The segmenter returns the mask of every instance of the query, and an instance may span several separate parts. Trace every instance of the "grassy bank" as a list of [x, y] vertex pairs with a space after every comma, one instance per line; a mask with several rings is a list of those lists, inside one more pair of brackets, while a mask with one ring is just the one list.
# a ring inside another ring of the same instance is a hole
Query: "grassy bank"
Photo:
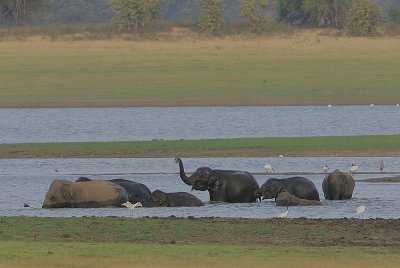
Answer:
[[223, 157], [232, 156], [276, 156], [283, 153], [288, 156], [400, 156], [400, 135], [383, 135], [381, 136], [355, 136], [333, 137], [308, 137], [286, 138], [250, 138], [228, 139], [194, 140], [165, 140], [143, 141], [111, 142], [94, 142], [60, 143], [6, 144], [0, 144], [0, 158], [44, 158], [67, 157], [172, 157], [177, 155], [186, 157], [195, 156], [219, 156]]
[[268, 263], [268, 267], [282, 267], [282, 263], [289, 267], [337, 267], [397, 267], [400, 263], [398, 256], [400, 236], [399, 229], [399, 220], [364, 220], [344, 219], [340, 220], [274, 219], [267, 220], [207, 218], [203, 219], [159, 218], [74, 218], [0, 217], [0, 266], [11, 267], [69, 267], [73, 266], [100, 267], [243, 267], [243, 265], [262, 265]]
[[0, 107], [51, 107], [124, 106], [200, 106], [223, 105], [280, 105], [337, 104], [391, 104], [400, 103], [400, 77], [398, 73], [400, 66], [400, 38], [355, 38], [320, 36], [314, 32], [294, 35], [290, 37], [270, 37], [266, 38], [232, 37], [217, 39], [203, 39], [183, 38], [179, 40], [141, 41], [108, 40], [96, 41], [52, 41], [40, 38], [28, 38], [23, 41], [0, 41]]
[[383, 177], [379, 178], [372, 178], [360, 180], [357, 181], [369, 182], [374, 183], [387, 183], [400, 182], [400, 177]]

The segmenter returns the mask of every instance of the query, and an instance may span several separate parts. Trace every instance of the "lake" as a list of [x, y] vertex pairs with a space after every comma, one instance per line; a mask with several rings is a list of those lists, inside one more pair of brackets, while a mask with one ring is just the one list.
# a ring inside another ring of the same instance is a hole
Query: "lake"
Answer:
[[[168, 192], [184, 191], [193, 194], [206, 203], [205, 207], [191, 208], [140, 208], [135, 210], [135, 217], [151, 216], [204, 217], [212, 217], [272, 218], [285, 209], [281, 207], [276, 207], [272, 200], [267, 200], [250, 204], [243, 204], [209, 203], [208, 192], [193, 191], [179, 179], [178, 167], [171, 158], [139, 158], [131, 159], [112, 158], [108, 159], [0, 159], [0, 180], [2, 192], [0, 196], [0, 216], [15, 216], [19, 215], [48, 217], [97, 216], [129, 216], [129, 211], [124, 208], [68, 209], [41, 209], [45, 195], [53, 179], [57, 178], [74, 180], [83, 175], [93, 178], [111, 179], [121, 177], [146, 184], [153, 191], [158, 189]], [[254, 158], [244, 157], [240, 158], [182, 158], [186, 172], [192, 172], [199, 166], [209, 166], [213, 168], [245, 170], [253, 173], [261, 186], [269, 177], [283, 178], [289, 175], [264, 175], [263, 165], [270, 162], [279, 173], [291, 172], [298, 173], [309, 173], [305, 177], [313, 181], [319, 191], [323, 206], [309, 207], [289, 207], [289, 217], [326, 218], [348, 218], [355, 217], [355, 208], [360, 205], [366, 206], [365, 218], [400, 218], [400, 184], [392, 183], [373, 183], [357, 182], [352, 199], [345, 201], [328, 201], [323, 199], [322, 182], [324, 176], [321, 172], [321, 168], [327, 163], [331, 172], [336, 167], [346, 172], [351, 163], [357, 163], [360, 167], [360, 174], [353, 175], [356, 180], [379, 176], [379, 162], [382, 158], [386, 163], [385, 172], [400, 174], [400, 159], [395, 157], [287, 157], [282, 159], [277, 157]], [[24, 208], [24, 203], [28, 204], [32, 207]]]
[[252, 137], [285, 137], [318, 136], [377, 135], [400, 133], [400, 108], [393, 105], [375, 105], [374, 107], [364, 106], [334, 106], [330, 108], [323, 106], [287, 106], [233, 107], [213, 107], [201, 108], [178, 107], [108, 108], [66, 108], [36, 109], [0, 109], [0, 143], [72, 142], [95, 141], [120, 141], [166, 139], [170, 140], [187, 139], [229, 138]]

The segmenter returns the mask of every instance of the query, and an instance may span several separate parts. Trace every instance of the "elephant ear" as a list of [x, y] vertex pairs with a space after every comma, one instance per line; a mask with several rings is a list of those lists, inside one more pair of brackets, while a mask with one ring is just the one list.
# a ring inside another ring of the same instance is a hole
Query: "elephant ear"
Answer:
[[208, 186], [208, 190], [211, 191], [215, 191], [217, 190], [220, 185], [221, 187], [221, 182], [219, 182], [218, 178], [214, 176], [213, 176], [209, 179]]
[[276, 179], [276, 180], [273, 181], [271, 185], [271, 191], [276, 193], [276, 197], [280, 193], [285, 191], [285, 189], [282, 185], [280, 181]]

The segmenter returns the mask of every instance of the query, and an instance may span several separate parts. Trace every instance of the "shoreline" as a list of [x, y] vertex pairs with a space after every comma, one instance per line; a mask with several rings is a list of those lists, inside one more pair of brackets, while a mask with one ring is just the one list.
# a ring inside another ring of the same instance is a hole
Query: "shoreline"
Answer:
[[[323, 102], [305, 102], [299, 103], [295, 102], [280, 102], [265, 100], [253, 102], [246, 100], [242, 102], [238, 101], [232, 102], [221, 100], [222, 101], [206, 102], [200, 102], [188, 103], [186, 100], [184, 103], [180, 102], [145, 102], [147, 103], [139, 102], [131, 102], [127, 103], [123, 101], [115, 101], [102, 103], [82, 102], [73, 103], [70, 101], [61, 102], [15, 103], [2, 103], [0, 100], [0, 109], [55, 109], [59, 108], [63, 109], [74, 108], [120, 108], [172, 108], [176, 107], [183, 108], [191, 108], [193, 107], [197, 108], [220, 107], [256, 107], [260, 106], [281, 107], [290, 107], [325, 106], [332, 105], [332, 107], [339, 106], [369, 106], [371, 103], [363, 101], [355, 102], [330, 103], [325, 101]], [[378, 103], [374, 103], [374, 106], [397, 106], [398, 103], [394, 102], [382, 102]]]

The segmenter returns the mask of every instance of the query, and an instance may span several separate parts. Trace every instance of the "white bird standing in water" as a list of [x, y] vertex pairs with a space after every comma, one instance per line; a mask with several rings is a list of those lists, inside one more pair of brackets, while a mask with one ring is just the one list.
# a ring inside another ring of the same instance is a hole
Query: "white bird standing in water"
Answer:
[[270, 173], [274, 172], [275, 174], [275, 171], [271, 164], [266, 164], [264, 167], [265, 171], [267, 174]]
[[130, 208], [130, 215], [133, 216], [133, 209], [137, 208], [138, 207], [142, 207], [142, 206], [141, 202], [136, 202], [138, 203], [133, 204], [130, 202], [128, 201], [120, 205], [127, 207], [129, 210]]
[[349, 169], [350, 173], [351, 174], [357, 172], [359, 167], [353, 163]]
[[287, 218], [288, 216], [288, 207], [286, 207], [286, 210], [278, 215], [277, 214], [277, 218]]
[[323, 173], [326, 174], [328, 173], [329, 168], [326, 164], [322, 169]]
[[380, 166], [379, 166], [381, 173], [383, 171], [385, 163], [382, 159], [380, 162]]
[[363, 213], [364, 213], [366, 208], [364, 207], [366, 206], [360, 206], [356, 208], [356, 216], [363, 218]]

